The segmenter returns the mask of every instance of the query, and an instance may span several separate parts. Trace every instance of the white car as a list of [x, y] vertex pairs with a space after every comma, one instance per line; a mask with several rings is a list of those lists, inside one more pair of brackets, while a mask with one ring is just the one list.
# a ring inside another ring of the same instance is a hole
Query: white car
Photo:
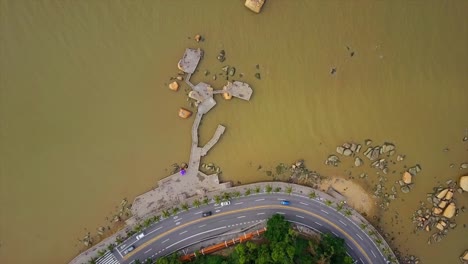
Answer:
[[226, 202], [221, 202], [220, 206], [221, 205], [222, 206], [226, 206], [231, 204], [231, 202], [229, 201], [224, 201]]
[[143, 233], [138, 234], [136, 237], [137, 240], [139, 240], [145, 236], [146, 235], [142, 232]]

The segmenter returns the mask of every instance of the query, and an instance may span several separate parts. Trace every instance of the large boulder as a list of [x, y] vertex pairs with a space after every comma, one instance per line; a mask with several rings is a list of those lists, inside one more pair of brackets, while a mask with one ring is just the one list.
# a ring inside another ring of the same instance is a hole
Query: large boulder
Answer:
[[447, 218], [451, 218], [455, 215], [456, 209], [456, 207], [454, 203], [450, 203], [444, 211], [443, 214], [443, 216]]
[[461, 177], [460, 176], [459, 185], [465, 192], [468, 192], [468, 175], [466, 175]]
[[440, 199], [444, 198], [446, 195], [448, 191], [448, 189], [446, 189], [442, 190], [438, 195], [437, 193], [437, 198]]
[[169, 88], [174, 91], [177, 91], [179, 87], [179, 84], [175, 81], [169, 84]]
[[410, 184], [412, 181], [412, 175], [408, 172], [404, 172], [402, 178], [403, 182], [406, 184]]
[[245, 2], [245, 6], [251, 10], [256, 13], [260, 13], [261, 9], [264, 4], [265, 0], [246, 0]]

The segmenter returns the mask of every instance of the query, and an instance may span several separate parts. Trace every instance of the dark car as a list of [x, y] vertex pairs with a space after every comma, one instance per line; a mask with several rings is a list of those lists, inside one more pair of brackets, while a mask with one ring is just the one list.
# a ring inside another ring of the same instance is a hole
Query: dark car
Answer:
[[285, 205], [290, 205], [290, 202], [286, 200], [284, 200], [280, 202], [282, 203], [280, 204]]
[[202, 217], [205, 217], [213, 215], [212, 214], [212, 212], [210, 211], [206, 212], [204, 212], [202, 213]]
[[129, 253], [133, 251], [135, 248], [135, 246], [133, 245], [129, 247], [123, 252], [124, 255]]

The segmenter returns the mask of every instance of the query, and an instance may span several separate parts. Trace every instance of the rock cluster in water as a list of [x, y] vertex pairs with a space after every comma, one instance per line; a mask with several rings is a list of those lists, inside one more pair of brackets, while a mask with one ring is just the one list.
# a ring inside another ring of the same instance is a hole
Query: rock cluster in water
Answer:
[[[454, 229], [457, 225], [453, 218], [460, 212], [456, 205], [455, 194], [458, 193], [463, 193], [463, 189], [457, 186], [456, 182], [450, 180], [446, 182], [446, 187], [439, 186], [434, 188], [432, 193], [427, 193], [427, 202], [431, 205], [427, 207], [426, 203], [422, 203], [419, 209], [416, 210], [413, 215], [413, 222], [418, 230], [424, 230], [428, 232], [435, 231], [428, 240], [428, 244], [435, 242], [439, 242], [448, 234], [449, 230]], [[465, 212], [465, 208], [461, 208], [461, 212]]]
[[[402, 164], [403, 168], [400, 178], [395, 179], [393, 186], [386, 186], [389, 179], [387, 175], [396, 173], [395, 169], [391, 170], [390, 167], [405, 160], [406, 156], [403, 154], [397, 154], [396, 144], [385, 142], [381, 145], [377, 145], [370, 139], [366, 139], [362, 144], [354, 142], [346, 142], [336, 147], [336, 153], [329, 155], [325, 162], [326, 165], [337, 167], [347, 159], [352, 158], [354, 168], [365, 169], [364, 165], [368, 164], [371, 169], [375, 169], [376, 179], [368, 176], [373, 174], [368, 170], [360, 173], [359, 178], [364, 180], [367, 179], [374, 181], [374, 197], [380, 198], [379, 207], [383, 209], [387, 209], [391, 201], [396, 199], [398, 188], [404, 194], [409, 192], [414, 187], [416, 175], [422, 170], [421, 166], [417, 164], [409, 168]], [[351, 179], [351, 171], [345, 171]]]

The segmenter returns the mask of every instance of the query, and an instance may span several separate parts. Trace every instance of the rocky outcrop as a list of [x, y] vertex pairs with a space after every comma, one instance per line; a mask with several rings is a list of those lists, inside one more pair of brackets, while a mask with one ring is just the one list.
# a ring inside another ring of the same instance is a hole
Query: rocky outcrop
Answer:
[[459, 184], [459, 185], [463, 191], [468, 192], [468, 175], [460, 177]]

